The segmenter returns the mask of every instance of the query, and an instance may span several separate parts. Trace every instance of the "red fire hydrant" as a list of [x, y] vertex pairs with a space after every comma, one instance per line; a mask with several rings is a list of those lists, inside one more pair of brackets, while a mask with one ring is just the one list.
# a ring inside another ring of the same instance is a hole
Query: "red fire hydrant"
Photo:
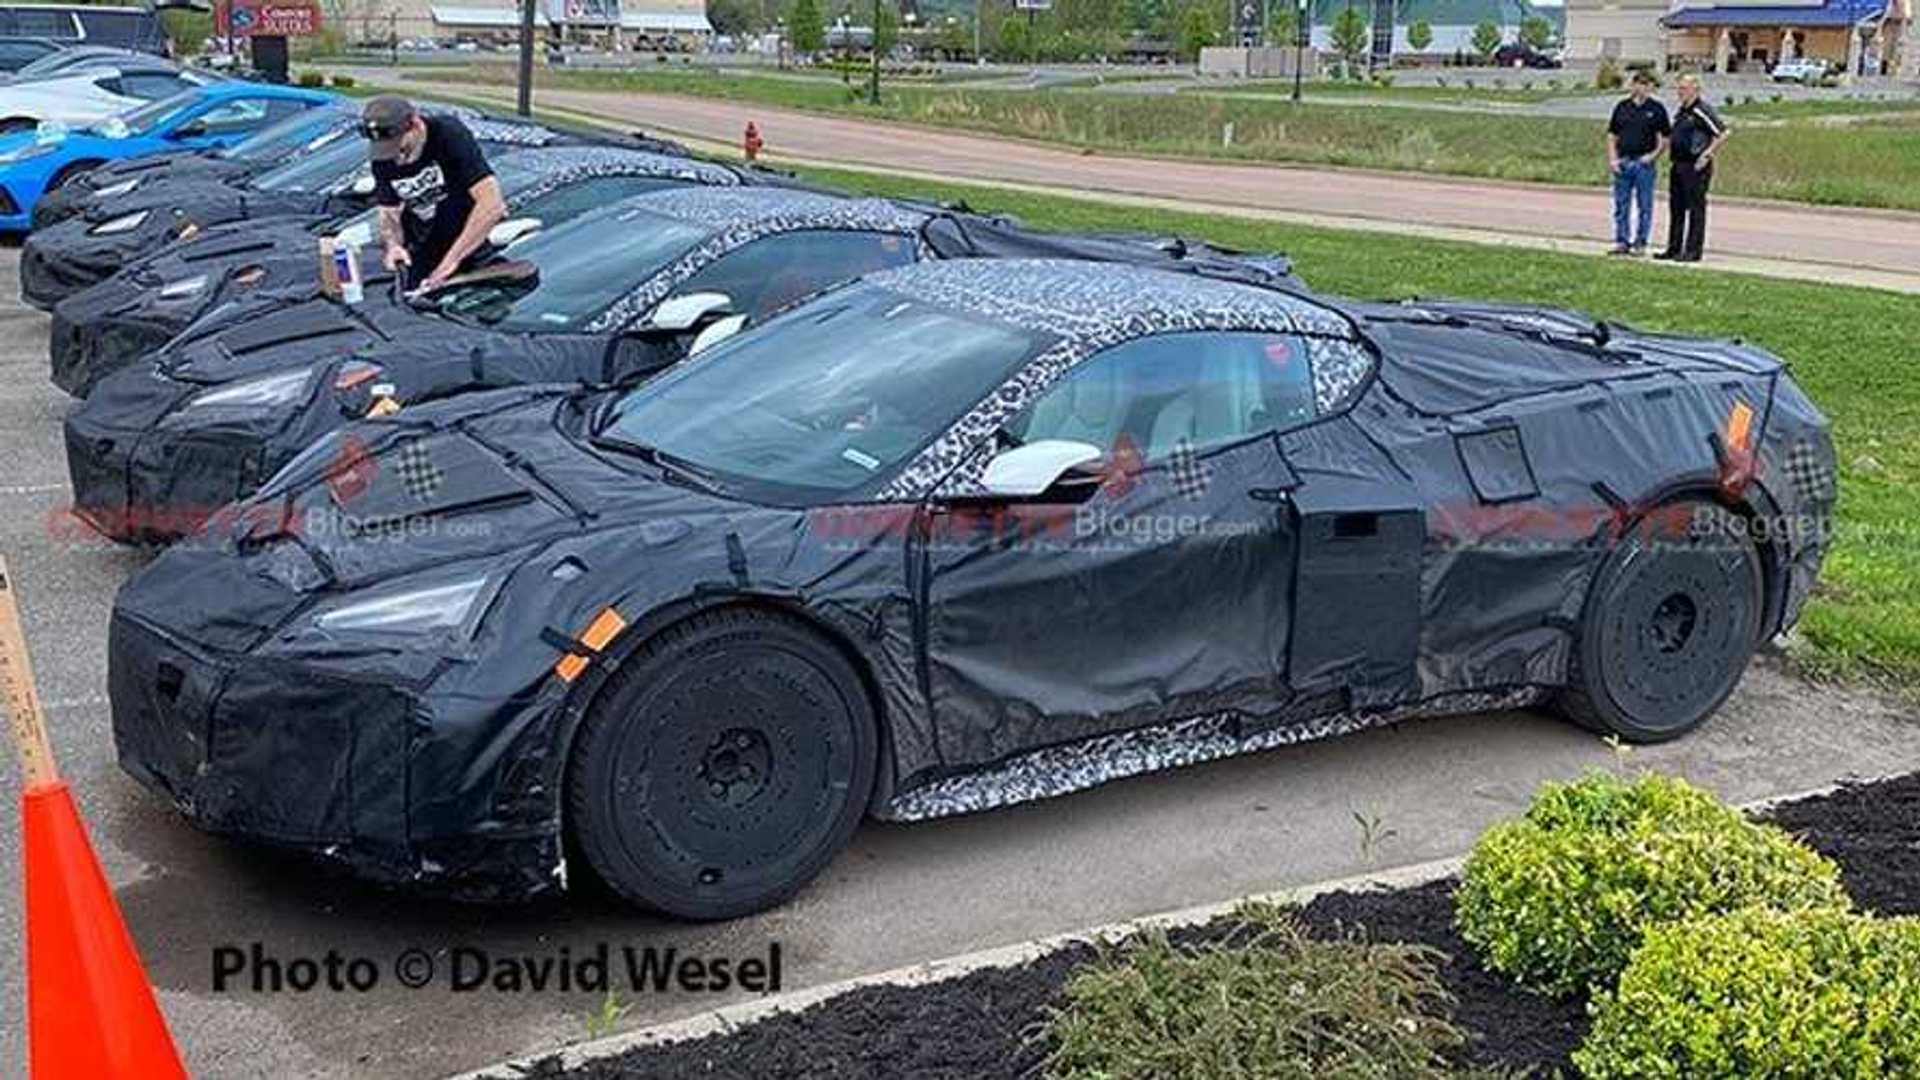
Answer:
[[756, 162], [763, 145], [763, 140], [755, 122], [749, 121], [746, 126], [743, 141], [743, 148], [746, 160], [750, 162]]

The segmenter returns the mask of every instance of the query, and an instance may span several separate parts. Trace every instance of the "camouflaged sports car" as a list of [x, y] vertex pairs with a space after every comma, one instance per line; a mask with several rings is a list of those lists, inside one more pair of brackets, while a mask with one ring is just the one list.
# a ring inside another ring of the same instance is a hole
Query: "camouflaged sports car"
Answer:
[[[241, 303], [172, 341], [155, 359], [106, 377], [65, 420], [75, 514], [105, 535], [122, 541], [165, 542], [178, 538], [263, 481], [315, 439], [379, 407], [408, 406], [473, 389], [534, 382], [622, 383], [651, 374], [684, 356], [698, 336], [721, 337], [836, 282], [924, 258], [959, 258], [1035, 252], [1140, 261], [1213, 254], [1208, 248], [1161, 250], [1158, 240], [1062, 237], [1026, 232], [1008, 222], [960, 211], [786, 189], [705, 187], [642, 194], [523, 240], [471, 279], [407, 304], [376, 298], [353, 308], [331, 301]], [[1287, 273], [1282, 261], [1262, 264], [1275, 274]]]
[[43, 195], [33, 208], [30, 222], [36, 231], [86, 211], [101, 202], [129, 195], [143, 186], [191, 178], [200, 183], [238, 183], [335, 141], [356, 134], [359, 111], [345, 101], [337, 105], [315, 107], [282, 120], [229, 147], [213, 150], [186, 150], [107, 162], [72, 177], [56, 189]]
[[[379, 291], [392, 282], [378, 259], [376, 209], [314, 224], [302, 218], [230, 223], [210, 228], [131, 264], [113, 276], [55, 304], [49, 339], [52, 382], [72, 395], [85, 396], [100, 377], [138, 361], [223, 306], [254, 297], [271, 297], [275, 306], [314, 299], [323, 294], [316, 253], [320, 235], [336, 235], [359, 244], [367, 287]], [[628, 196], [664, 187], [691, 184], [719, 186], [782, 181], [779, 175], [739, 169], [668, 152], [607, 146], [567, 146], [518, 150], [501, 156], [495, 167], [511, 218], [494, 232], [504, 240], [538, 227], [551, 227]], [[425, 229], [425, 220], [417, 212], [404, 218], [410, 228]]]
[[1634, 741], [1674, 738], [1709, 717], [1738, 681], [1757, 643], [1792, 623], [1818, 572], [1836, 487], [1827, 425], [1773, 355], [1736, 343], [1644, 334], [1542, 309], [1341, 303], [1207, 265], [1175, 270], [1054, 260], [949, 260], [893, 269], [823, 294], [631, 391], [520, 387], [429, 404], [330, 434], [198, 542], [169, 550], [125, 586], [111, 618], [110, 689], [119, 760], [201, 826], [305, 850], [379, 880], [504, 900], [562, 890], [571, 850], [622, 896], [688, 918], [724, 918], [781, 902], [825, 866], [865, 815], [912, 821], [1059, 794], [1132, 774], [1438, 713], [1549, 703], [1580, 722]]
[[[373, 187], [364, 140], [339, 140], [238, 185], [207, 183], [193, 177], [141, 187], [101, 202], [74, 217], [33, 232], [23, 246], [20, 265], [22, 299], [45, 310], [71, 294], [106, 279], [128, 263], [219, 223], [277, 218], [327, 219], [371, 207]], [[475, 119], [466, 124], [490, 155], [512, 148], [576, 144], [589, 141], [536, 125]]]

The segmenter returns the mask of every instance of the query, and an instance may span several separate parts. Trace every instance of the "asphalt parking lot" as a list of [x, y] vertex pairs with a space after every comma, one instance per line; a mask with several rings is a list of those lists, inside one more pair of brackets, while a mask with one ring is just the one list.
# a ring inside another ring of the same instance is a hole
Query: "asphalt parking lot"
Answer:
[[[584, 1037], [600, 993], [447, 987], [456, 950], [484, 949], [491, 958], [585, 956], [596, 946], [670, 946], [704, 957], [764, 956], [777, 941], [789, 990], [1108, 921], [1458, 854], [1485, 825], [1518, 809], [1536, 782], [1597, 767], [1654, 767], [1684, 774], [1737, 801], [1801, 791], [1842, 778], [1911, 770], [1920, 723], [1871, 694], [1814, 690], [1765, 663], [1750, 674], [1733, 703], [1703, 731], [1677, 744], [1625, 756], [1545, 714], [1511, 713], [1432, 721], [1124, 782], [1078, 796], [960, 819], [909, 826], [869, 826], [817, 883], [784, 909], [727, 924], [692, 926], [661, 922], [591, 894], [540, 907], [489, 909], [412, 899], [325, 876], [298, 862], [194, 832], [163, 802], [120, 773], [114, 761], [105, 691], [105, 624], [116, 587], [145, 561], [141, 554], [89, 540], [62, 524], [67, 489], [59, 426], [66, 399], [47, 382], [46, 317], [18, 303], [17, 251], [0, 250], [0, 544], [14, 572], [55, 744], [190, 1067], [197, 1076], [437, 1076]], [[249, 984], [214, 989], [215, 950], [257, 944], [271, 958], [368, 958], [382, 975], [371, 990], [255, 992]], [[0, 1073], [24, 1060], [18, 813], [7, 814], [0, 876]], [[620, 1027], [683, 1016], [739, 996], [679, 993], [631, 997]], [[424, 950], [436, 975], [423, 990], [400, 986], [395, 963], [407, 949]], [[1355, 815], [1378, 821], [1375, 844], [1363, 846]], [[11, 801], [18, 783], [10, 769], [3, 783]]]

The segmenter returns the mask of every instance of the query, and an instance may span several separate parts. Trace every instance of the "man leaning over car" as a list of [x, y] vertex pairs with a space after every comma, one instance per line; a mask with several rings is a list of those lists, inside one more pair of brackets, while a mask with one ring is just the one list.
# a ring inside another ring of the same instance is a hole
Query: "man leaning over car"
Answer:
[[[449, 116], [423, 116], [407, 99], [385, 94], [370, 100], [363, 110], [362, 131], [369, 144], [385, 267], [404, 276], [407, 287], [427, 291], [447, 282], [484, 243], [489, 232], [505, 215], [503, 192], [476, 139], [459, 119]], [[427, 219], [417, 202], [427, 200], [437, 189], [444, 192], [432, 207], [424, 235], [409, 243], [403, 216], [408, 209]]]
[[[1657, 161], [1667, 143], [1671, 128], [1666, 107], [1651, 96], [1653, 78], [1643, 69], [1632, 74], [1630, 95], [1615, 106], [1608, 125], [1607, 146], [1609, 168], [1613, 177], [1614, 243], [1611, 255], [1644, 255], [1650, 238]], [[1630, 201], [1639, 214], [1630, 235], [1629, 222]]]

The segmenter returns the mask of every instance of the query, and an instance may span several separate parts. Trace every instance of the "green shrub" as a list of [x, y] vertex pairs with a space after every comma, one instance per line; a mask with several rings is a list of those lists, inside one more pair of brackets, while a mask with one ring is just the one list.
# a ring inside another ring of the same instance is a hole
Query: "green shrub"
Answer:
[[1448, 1077], [1444, 1055], [1463, 1045], [1464, 1035], [1437, 1015], [1448, 1001], [1434, 971], [1439, 955], [1421, 947], [1313, 940], [1286, 909], [1251, 904], [1239, 912], [1247, 928], [1229, 941], [1192, 947], [1174, 946], [1161, 931], [1147, 932], [1080, 968], [1066, 985], [1066, 1004], [1050, 1013], [1046, 1026], [1055, 1046], [1046, 1065], [1051, 1076], [1065, 1080], [1265, 1080], [1374, 1080]]
[[1498, 825], [1481, 837], [1468, 858], [1456, 896], [1457, 921], [1463, 937], [1477, 947], [1486, 965], [1532, 989], [1558, 996], [1599, 990], [1613, 981], [1648, 928], [1662, 923], [1760, 905], [1786, 910], [1849, 906], [1836, 867], [1780, 830], [1757, 824], [1680, 779], [1650, 776], [1633, 783], [1599, 773], [1572, 784], [1543, 784], [1525, 816]]
[[332, 86], [337, 89], [351, 89], [356, 85], [356, 81], [353, 76], [344, 74], [334, 74], [331, 78]]
[[322, 73], [315, 71], [303, 71], [298, 74], [297, 79], [299, 86], [307, 88], [319, 88], [325, 86], [326, 78]]
[[1612, 58], [1603, 58], [1596, 71], [1595, 78], [1595, 88], [1602, 90], [1617, 90], [1624, 84], [1624, 78], [1619, 68]]
[[1920, 919], [1883, 920], [1832, 910], [1787, 913], [1753, 908], [1739, 913], [1662, 926], [1651, 931], [1621, 976], [1618, 988], [1595, 999], [1595, 1023], [1574, 1061], [1589, 1079], [1684, 1077], [1690, 1080], [1766, 1080], [1808, 1077], [1912, 1077], [1920, 1074]]

